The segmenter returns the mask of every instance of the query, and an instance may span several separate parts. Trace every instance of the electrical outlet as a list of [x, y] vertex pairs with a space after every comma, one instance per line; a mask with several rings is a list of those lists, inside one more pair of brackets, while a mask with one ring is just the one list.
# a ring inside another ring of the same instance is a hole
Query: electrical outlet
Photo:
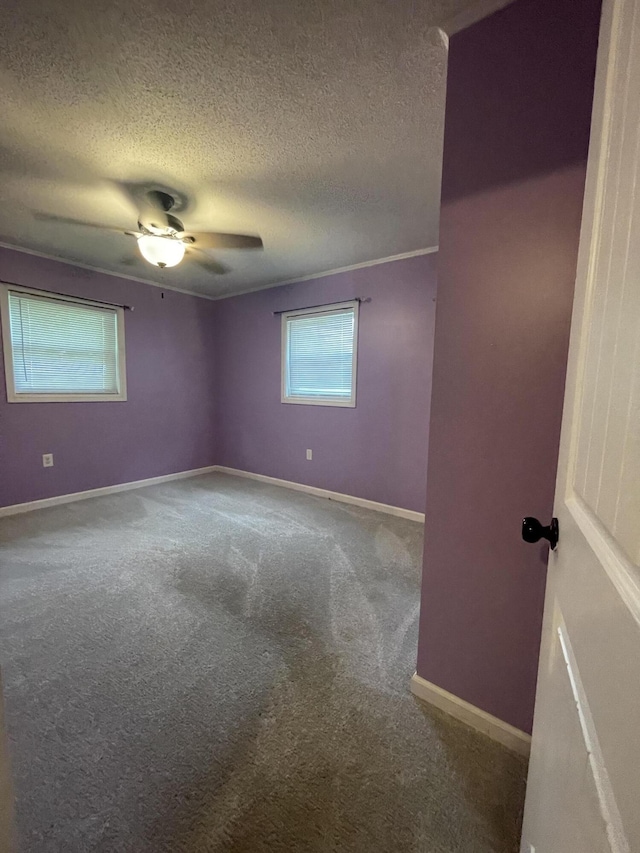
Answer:
[[42, 460], [43, 467], [53, 467], [54, 463], [53, 454], [49, 453], [44, 455], [43, 453]]
[[306, 457], [307, 461], [312, 461], [312, 451], [311, 449], [307, 449], [306, 452]]

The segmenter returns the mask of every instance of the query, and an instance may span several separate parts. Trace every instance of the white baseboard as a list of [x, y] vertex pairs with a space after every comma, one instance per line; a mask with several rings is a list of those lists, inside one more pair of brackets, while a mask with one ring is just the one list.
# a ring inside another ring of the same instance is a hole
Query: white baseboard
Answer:
[[411, 678], [411, 691], [419, 699], [438, 708], [475, 729], [487, 735], [518, 754], [528, 757], [530, 751], [531, 737], [524, 732], [454, 695], [421, 677], [416, 672]]
[[35, 510], [92, 498], [145, 487], [214, 472], [218, 466], [209, 466], [201, 468], [189, 470], [136, 481], [129, 482], [73, 493], [56, 496], [49, 498], [8, 506], [0, 507], [0, 517], [9, 516]]
[[0, 507], [0, 517], [8, 516], [82, 500], [150, 486], [209, 473], [218, 472], [251, 479], [337, 501], [358, 506], [424, 523], [425, 517], [423, 513], [405, 509], [327, 490], [224, 466], [213, 465], [206, 467], [135, 481], [42, 499], [4, 507]]
[[223, 466], [214, 466], [216, 471], [235, 476], [247, 478], [277, 486], [299, 491], [316, 496], [373, 510], [419, 522], [424, 523], [426, 514], [410, 510], [328, 490], [272, 477]]

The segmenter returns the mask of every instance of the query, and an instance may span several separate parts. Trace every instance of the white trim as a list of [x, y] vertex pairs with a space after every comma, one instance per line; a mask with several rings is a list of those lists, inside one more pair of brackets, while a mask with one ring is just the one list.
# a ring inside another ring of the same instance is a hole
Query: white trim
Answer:
[[214, 297], [190, 290], [118, 272], [63, 258], [43, 252], [22, 247], [7, 243], [0, 242], [0, 248], [6, 249], [20, 253], [42, 258], [66, 265], [113, 277], [144, 284], [159, 288], [213, 301], [222, 297]]
[[76, 303], [83, 306], [89, 306], [108, 311], [124, 307], [114, 304], [102, 302], [86, 298], [49, 291], [45, 289], [31, 287], [7, 282], [0, 278], [0, 287], [7, 291], [26, 293], [34, 296], [48, 299], [52, 301], [67, 303]]
[[366, 261], [343, 267], [330, 269], [320, 272], [265, 284], [245, 290], [229, 293], [211, 298], [215, 301], [248, 294], [272, 288], [309, 281], [388, 263], [435, 253], [439, 250], [439, 246], [433, 246], [386, 257]]
[[215, 472], [219, 466], [209, 466], [201, 468], [168, 474], [136, 481], [132, 481], [75, 493], [66, 494], [29, 502], [2, 507], [0, 507], [0, 518], [50, 507], [131, 490]]
[[[116, 305], [109, 305], [80, 297], [68, 296], [37, 289], [11, 284], [0, 280], [0, 326], [2, 330], [7, 403], [14, 403], [127, 402], [126, 362], [124, 308]], [[88, 392], [54, 393], [31, 393], [15, 392], [15, 375], [13, 359], [13, 345], [10, 318], [9, 293], [23, 293], [34, 296], [39, 299], [65, 303], [72, 303], [99, 309], [105, 312], [114, 312], [116, 319], [116, 342], [118, 366], [118, 392], [102, 394]]]
[[281, 396], [281, 403], [285, 404], [318, 406], [342, 408], [355, 408], [356, 404], [355, 399], [343, 400], [336, 398], [319, 398], [287, 397]]
[[218, 465], [213, 465], [202, 468], [184, 471], [136, 481], [132, 481], [75, 493], [66, 494], [24, 503], [0, 507], [0, 518], [49, 507], [140, 488], [216, 472], [250, 479], [311, 494], [320, 497], [377, 511], [418, 522], [424, 523], [425, 515], [418, 512], [377, 502], [306, 485]]
[[[282, 313], [281, 318], [281, 403], [297, 405], [307, 405], [352, 408], [356, 408], [357, 368], [359, 310], [359, 300], [336, 303], [314, 308], [296, 309]], [[354, 318], [353, 337], [351, 394], [348, 398], [326, 397], [321, 398], [317, 397], [287, 396], [287, 378], [288, 320], [307, 315], [316, 315], [321, 316], [336, 313], [346, 313], [353, 311]]]
[[478, 0], [469, 7], [455, 14], [438, 25], [445, 36], [449, 37], [471, 26], [484, 18], [509, 5], [514, 0]]
[[438, 252], [438, 246], [428, 247], [382, 258], [362, 262], [340, 268], [336, 268], [291, 279], [276, 281], [245, 290], [216, 295], [209, 295], [179, 287], [126, 274], [63, 258], [43, 252], [22, 247], [0, 241], [0, 247], [19, 253], [33, 256], [102, 274], [196, 297], [211, 301], [216, 301], [272, 288], [321, 278], [391, 262], [434, 253]]
[[530, 751], [531, 736], [509, 724], [439, 687], [414, 673], [411, 679], [411, 692], [419, 699], [442, 710], [476, 730], [481, 732], [515, 752], [527, 757]]
[[218, 465], [213, 468], [219, 472], [234, 476], [246, 478], [305, 493], [331, 500], [361, 507], [422, 523], [425, 521], [425, 514], [419, 512], [377, 502], [320, 488], [233, 468]]

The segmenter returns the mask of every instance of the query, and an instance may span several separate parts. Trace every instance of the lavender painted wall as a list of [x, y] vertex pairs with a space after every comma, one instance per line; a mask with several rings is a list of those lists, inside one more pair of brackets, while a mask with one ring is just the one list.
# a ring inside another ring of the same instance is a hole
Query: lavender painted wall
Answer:
[[[217, 314], [218, 410], [218, 460], [220, 464], [424, 512], [426, 480], [426, 443], [428, 430], [433, 331], [436, 287], [434, 254], [398, 261], [219, 301]], [[355, 409], [284, 404], [280, 403], [281, 325], [273, 311], [348, 300], [356, 297], [372, 299], [360, 308], [357, 401]], [[305, 449], [313, 449], [313, 462], [306, 462]]]
[[[155, 287], [0, 248], [0, 280], [41, 289], [57, 290], [71, 295], [132, 305], [136, 310], [125, 313], [128, 393], [127, 402], [53, 403], [10, 404], [6, 402], [4, 364], [0, 372], [0, 506], [8, 505], [211, 465], [215, 462], [214, 410], [214, 356], [213, 335], [215, 302], [170, 291]], [[54, 453], [54, 468], [42, 468], [42, 453]]]
[[429, 452], [423, 589], [417, 674], [525, 731], [531, 730], [547, 557], [544, 547], [525, 545], [519, 536], [522, 516], [532, 514], [548, 522], [552, 511], [568, 341], [587, 152], [599, 16], [598, 0], [517, 0], [511, 6], [451, 38], [446, 112], [438, 296]]

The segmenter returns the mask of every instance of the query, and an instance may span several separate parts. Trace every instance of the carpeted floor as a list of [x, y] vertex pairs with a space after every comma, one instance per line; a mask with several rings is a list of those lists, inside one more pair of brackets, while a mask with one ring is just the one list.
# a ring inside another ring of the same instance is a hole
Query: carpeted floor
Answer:
[[416, 523], [220, 474], [214, 474], [0, 520], [0, 634], [7, 723], [13, 764], [18, 830], [23, 853], [175, 853], [291, 851], [386, 853], [505, 853], [516, 850], [524, 783], [525, 763], [483, 736], [420, 706], [407, 692], [415, 661], [422, 527]]

